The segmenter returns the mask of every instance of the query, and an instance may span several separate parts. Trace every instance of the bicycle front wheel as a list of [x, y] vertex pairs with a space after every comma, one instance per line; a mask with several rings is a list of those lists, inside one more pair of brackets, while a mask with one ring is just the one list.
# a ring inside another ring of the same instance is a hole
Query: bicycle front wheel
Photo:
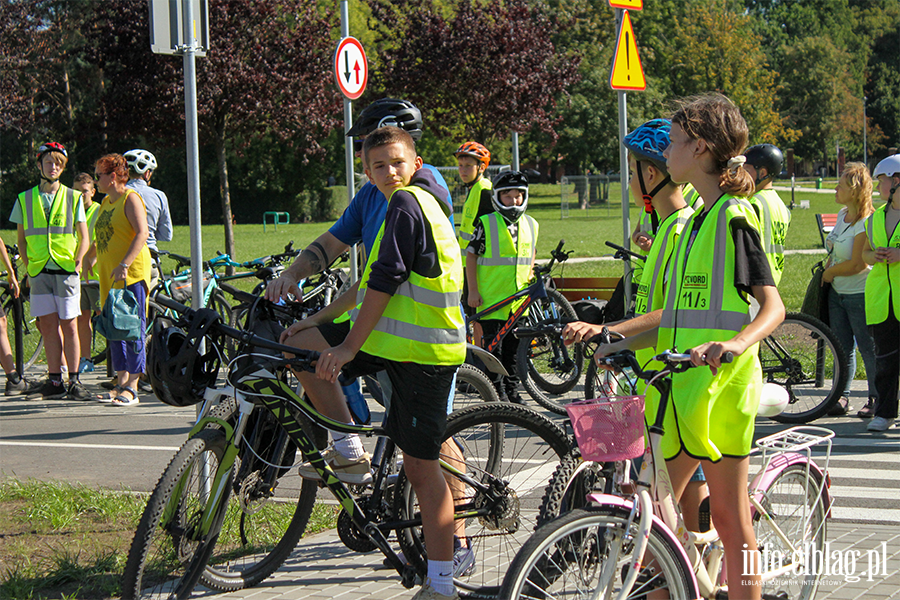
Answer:
[[[219, 534], [200, 581], [209, 588], [221, 591], [232, 591], [256, 585], [278, 569], [297, 545], [305, 530], [313, 510], [318, 486], [315, 481], [302, 479], [293, 467], [297, 455], [294, 445], [287, 439], [283, 429], [268, 411], [258, 408], [250, 417], [233, 470], [232, 490]], [[211, 415], [233, 423], [237, 413], [237, 404], [233, 397], [211, 410]], [[296, 416], [306, 431], [312, 426], [305, 418]]]
[[538, 518], [538, 526], [542, 525], [561, 515], [577, 508], [583, 508], [588, 504], [587, 497], [589, 493], [606, 491], [607, 483], [610, 479], [604, 469], [603, 463], [582, 460], [580, 449], [576, 447], [565, 456], [557, 469], [552, 476], [543, 496]]
[[199, 579], [214, 548], [222, 521], [220, 514], [215, 517], [208, 533], [201, 533], [201, 521], [217, 469], [224, 454], [226, 445], [224, 432], [217, 430], [203, 430], [185, 442], [167, 467], [152, 494], [141, 518], [129, 552], [123, 576], [122, 595], [123, 599], [180, 599], [188, 597]]
[[789, 313], [772, 334], [760, 342], [760, 360], [765, 381], [775, 383], [787, 388], [790, 402], [782, 413], [772, 418], [782, 423], [807, 423], [825, 415], [843, 393], [848, 380], [848, 356], [830, 329], [819, 320], [801, 313]]
[[[546, 409], [561, 415], [565, 415], [565, 405], [573, 401], [583, 399], [583, 394], [579, 385], [582, 379], [584, 358], [584, 349], [582, 344], [564, 345], [561, 335], [549, 334], [521, 340], [519, 344], [517, 359], [517, 368], [518, 374], [526, 390], [533, 399]], [[534, 325], [553, 320], [566, 319], [570, 321], [577, 320], [575, 312], [567, 300], [556, 289], [547, 289], [548, 298], [537, 302], [529, 309], [530, 313], [524, 322]]]
[[[763, 583], [762, 592], [767, 597], [778, 597], [790, 600], [807, 600], [815, 597], [820, 575], [824, 572], [823, 558], [826, 536], [826, 517], [828, 510], [822, 479], [816, 471], [810, 470], [808, 477], [806, 464], [793, 464], [784, 469], [767, 488], [762, 491], [758, 499], [768, 516], [755, 512], [753, 518], [753, 525], [762, 562], [767, 559], [771, 564], [761, 563], [761, 573], [780, 567], [794, 564], [795, 568], [772, 580]], [[796, 555], [777, 532], [776, 526], [797, 551]]]
[[497, 392], [492, 383], [482, 371], [472, 365], [464, 363], [460, 367], [457, 373], [456, 386], [453, 402], [453, 410], [456, 411], [473, 405], [477, 405], [487, 402], [499, 402]]
[[[458, 457], [443, 455], [443, 459], [486, 486], [476, 491], [457, 478], [451, 478], [450, 485], [457, 511], [479, 511], [482, 515], [465, 520], [465, 533], [457, 532], [475, 553], [474, 569], [465, 573], [456, 573], [455, 582], [461, 595], [482, 598], [497, 597], [505, 571], [518, 550], [534, 531], [541, 495], [552, 473], [570, 447], [568, 438], [560, 427], [533, 409], [507, 403], [488, 403], [454, 412], [449, 418], [445, 437], [461, 454], [464, 464], [460, 464]], [[424, 576], [427, 570], [427, 557], [421, 526], [398, 530], [398, 540], [406, 558]], [[404, 472], [400, 471], [393, 513], [401, 521], [421, 517], [416, 495]]]
[[[512, 563], [504, 580], [500, 596], [505, 599], [532, 598], [540, 600], [578, 598], [616, 598], [621, 591], [633, 550], [633, 541], [641, 534], [637, 521], [629, 520], [629, 510], [623, 507], [597, 506], [571, 511], [544, 525], [525, 544]], [[658, 524], [653, 524], [644, 558], [645, 565], [631, 590], [623, 597], [631, 599], [646, 598], [650, 592], [668, 593], [667, 597], [673, 600], [695, 599], [699, 596], [689, 563], [675, 538], [664, 533]]]

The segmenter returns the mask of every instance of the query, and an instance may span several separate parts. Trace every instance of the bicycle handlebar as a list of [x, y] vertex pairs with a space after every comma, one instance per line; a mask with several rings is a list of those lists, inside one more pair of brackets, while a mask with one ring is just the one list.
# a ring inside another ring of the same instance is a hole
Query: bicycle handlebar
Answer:
[[[636, 375], [642, 379], [649, 381], [667, 369], [671, 373], [680, 373], [696, 366], [691, 361], [690, 351], [686, 353], [677, 353], [667, 350], [654, 356], [652, 360], [664, 363], [666, 367], [663, 371], [657, 370], [644, 370], [639, 363], [634, 353], [628, 350], [595, 359], [598, 363], [619, 369], [631, 368]], [[732, 363], [734, 359], [733, 352], [726, 352], [720, 358], [721, 363]]]
[[574, 251], [561, 251], [565, 243], [565, 239], [561, 239], [558, 244], [558, 245], [551, 253], [551, 259], [545, 266], [537, 265], [534, 266], [534, 273], [538, 276], [549, 273], [556, 262], [565, 262]]
[[[295, 356], [289, 359], [285, 358], [286, 364], [296, 364], [305, 370], [314, 371], [313, 365], [319, 357], [319, 351], [306, 350], [272, 341], [224, 324], [223, 322], [217, 321], [210, 327], [218, 333], [238, 340], [245, 344], [278, 352], [291, 354]], [[189, 321], [193, 318], [197, 311], [161, 293], [157, 293], [154, 298], [156, 302], [165, 307], [178, 313]]]
[[630, 257], [642, 261], [646, 261], [647, 257], [627, 249], [623, 247], [608, 241], [604, 243], [617, 251], [613, 258], [626, 260]]

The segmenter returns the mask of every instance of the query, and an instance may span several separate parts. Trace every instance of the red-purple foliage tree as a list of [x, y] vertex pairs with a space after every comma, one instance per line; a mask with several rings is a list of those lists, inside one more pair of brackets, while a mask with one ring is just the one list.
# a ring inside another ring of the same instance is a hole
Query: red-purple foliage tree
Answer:
[[465, 136], [487, 143], [509, 131], [541, 130], [555, 140], [555, 105], [567, 87], [578, 79], [579, 57], [562, 53], [555, 47], [552, 39], [562, 26], [542, 3], [526, 0], [508, 0], [504, 2], [485, 2], [474, 0], [457, 0], [440, 4], [427, 0], [370, 0], [369, 4], [377, 24], [380, 68], [373, 72], [372, 81], [388, 93], [413, 100], [429, 114], [429, 128], [440, 134], [460, 134], [456, 126], [463, 124]]
[[[201, 136], [213, 142], [217, 157], [225, 236], [226, 252], [235, 255], [228, 175], [228, 152], [239, 152], [251, 139], [272, 135], [283, 143], [283, 151], [307, 158], [325, 152], [319, 144], [339, 122], [341, 102], [332, 80], [330, 65], [334, 46], [332, 31], [335, 22], [333, 11], [312, 0], [221, 0], [210, 3], [210, 48], [205, 58], [197, 58], [198, 111]], [[102, 52], [111, 59], [103, 76], [109, 80], [106, 95], [110, 121], [123, 122], [122, 113], [130, 113], [144, 122], [139, 125], [158, 135], [164, 131], [174, 134], [178, 123], [183, 136], [183, 94], [181, 80], [181, 62], [176, 58], [150, 55], [146, 4], [123, 0], [115, 0], [98, 9], [98, 34], [109, 40]], [[99, 25], [104, 10], [117, 13], [115, 22], [105, 29]], [[111, 73], [113, 59], [121, 63], [119, 72]], [[137, 5], [143, 13], [128, 17]], [[273, 169], [277, 168], [278, 156], [272, 156]]]

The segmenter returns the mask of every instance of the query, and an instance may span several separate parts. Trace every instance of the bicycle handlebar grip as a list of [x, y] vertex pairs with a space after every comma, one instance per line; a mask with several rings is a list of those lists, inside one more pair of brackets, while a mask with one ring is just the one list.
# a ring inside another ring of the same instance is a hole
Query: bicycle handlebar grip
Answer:
[[555, 252], [561, 252], [563, 247], [565, 243], [565, 239], [561, 239], [556, 249], [555, 248]]
[[726, 352], [720, 357], [720, 361], [723, 363], [732, 363], [734, 360], [734, 356], [732, 352]]
[[165, 307], [175, 311], [181, 314], [187, 313], [191, 309], [185, 305], [178, 302], [163, 293], [157, 292], [154, 297], [155, 301]]

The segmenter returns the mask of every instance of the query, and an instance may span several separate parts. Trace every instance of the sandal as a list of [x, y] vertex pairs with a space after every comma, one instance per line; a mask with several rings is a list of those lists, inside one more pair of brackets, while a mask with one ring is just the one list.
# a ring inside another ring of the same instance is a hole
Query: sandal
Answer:
[[[111, 405], [116, 406], [131, 406], [140, 403], [137, 393], [133, 388], [126, 386], [120, 386], [120, 393], [118, 396], [111, 401]], [[131, 398], [124, 396], [121, 392], [127, 392], [131, 394]]]
[[827, 413], [828, 416], [839, 416], [847, 414], [849, 407], [849, 399], [845, 396], [841, 396], [835, 404]]
[[858, 411], [856, 416], [860, 418], [867, 419], [873, 418], [875, 414], [875, 398], [869, 397], [865, 406]]
[[111, 391], [106, 393], [101, 394], [96, 397], [97, 401], [101, 403], [112, 403], [120, 394], [123, 389], [118, 383], [113, 386]]

